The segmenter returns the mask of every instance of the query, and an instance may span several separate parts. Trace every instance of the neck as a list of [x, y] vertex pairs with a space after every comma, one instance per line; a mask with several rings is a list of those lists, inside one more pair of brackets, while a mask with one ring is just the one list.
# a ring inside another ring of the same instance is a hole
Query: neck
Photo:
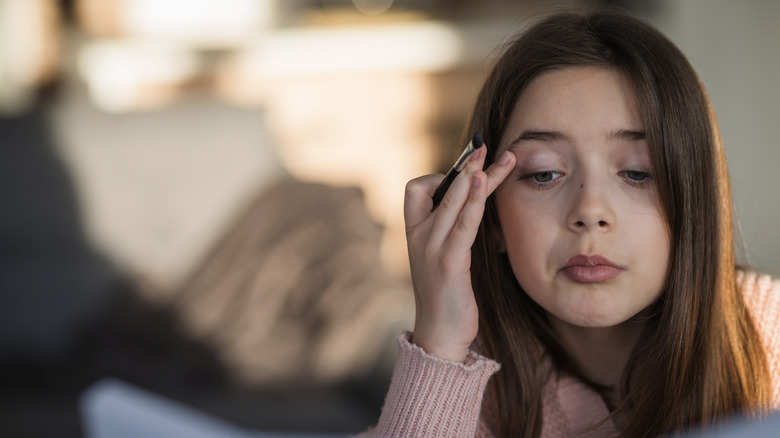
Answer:
[[551, 325], [559, 337], [562, 346], [571, 358], [575, 360], [584, 377], [596, 384], [609, 388], [610, 399], [614, 397], [613, 402], [618, 402], [622, 397], [618, 392], [622, 375], [632, 351], [640, 337], [643, 325], [630, 320], [616, 326], [608, 327], [580, 327], [569, 324], [552, 315], [548, 315]]

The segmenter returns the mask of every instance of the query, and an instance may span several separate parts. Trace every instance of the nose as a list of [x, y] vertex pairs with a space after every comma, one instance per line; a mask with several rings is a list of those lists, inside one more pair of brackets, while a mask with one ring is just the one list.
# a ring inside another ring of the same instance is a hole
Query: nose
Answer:
[[612, 229], [616, 224], [616, 215], [608, 191], [597, 181], [584, 181], [574, 187], [573, 190], [571, 207], [567, 219], [567, 225], [569, 229], [575, 232], [606, 232]]

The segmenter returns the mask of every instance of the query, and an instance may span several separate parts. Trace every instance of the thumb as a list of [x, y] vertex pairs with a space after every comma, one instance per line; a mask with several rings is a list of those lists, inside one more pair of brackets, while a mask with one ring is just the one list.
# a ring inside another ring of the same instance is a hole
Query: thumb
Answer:
[[439, 174], [434, 174], [416, 178], [408, 182], [405, 189], [404, 208], [404, 218], [407, 229], [416, 226], [430, 216], [433, 205], [432, 195], [445, 176]]

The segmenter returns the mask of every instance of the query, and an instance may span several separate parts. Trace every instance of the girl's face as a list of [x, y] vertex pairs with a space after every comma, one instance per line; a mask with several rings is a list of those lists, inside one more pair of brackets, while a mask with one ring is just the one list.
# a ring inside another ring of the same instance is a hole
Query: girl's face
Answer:
[[499, 154], [508, 149], [518, 157], [516, 167], [494, 193], [505, 248], [517, 281], [533, 300], [562, 322], [581, 327], [612, 327], [628, 320], [656, 300], [666, 279], [670, 248], [668, 231], [659, 202], [643, 126], [633, 90], [616, 69], [597, 67], [571, 67], [541, 74], [529, 84], [518, 99], [498, 149]]

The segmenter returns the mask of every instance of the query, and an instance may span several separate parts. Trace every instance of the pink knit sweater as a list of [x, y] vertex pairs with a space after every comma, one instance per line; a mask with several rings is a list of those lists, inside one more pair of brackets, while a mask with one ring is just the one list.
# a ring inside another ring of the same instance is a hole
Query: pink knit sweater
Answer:
[[[409, 333], [399, 337], [400, 350], [393, 377], [378, 424], [366, 436], [397, 437], [493, 437], [487, 412], [481, 414], [483, 397], [489, 378], [500, 368], [499, 363], [471, 351], [464, 363], [448, 361], [429, 355], [409, 341]], [[617, 437], [618, 432], [613, 423], [608, 421], [598, 428], [584, 433], [590, 426], [607, 417], [609, 412], [602, 398], [593, 390], [574, 378], [564, 376], [560, 378], [551, 378], [544, 387], [542, 403], [543, 414], [542, 437]], [[780, 282], [769, 277], [746, 274], [740, 277], [745, 299], [766, 351], [768, 363], [773, 380], [773, 407], [780, 410], [780, 321]]]

